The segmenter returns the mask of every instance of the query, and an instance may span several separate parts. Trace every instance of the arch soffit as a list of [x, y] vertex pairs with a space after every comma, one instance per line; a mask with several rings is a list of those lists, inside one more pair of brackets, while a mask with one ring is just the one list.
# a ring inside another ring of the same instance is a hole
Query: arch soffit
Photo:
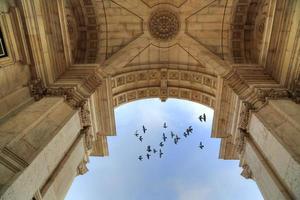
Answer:
[[152, 98], [159, 98], [164, 101], [168, 98], [173, 98], [189, 100], [195, 102], [208, 106], [213, 109], [214, 109], [216, 102], [218, 79], [217, 75], [205, 73], [206, 72], [169, 68], [153, 68], [151, 69], [144, 69], [128, 71], [112, 76], [111, 82], [114, 108], [116, 107], [129, 102], [141, 99]]

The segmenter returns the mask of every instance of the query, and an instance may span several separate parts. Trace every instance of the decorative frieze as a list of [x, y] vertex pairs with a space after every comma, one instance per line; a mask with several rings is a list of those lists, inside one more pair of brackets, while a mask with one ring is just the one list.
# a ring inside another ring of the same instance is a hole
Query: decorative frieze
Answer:
[[273, 89], [258, 89], [256, 94], [257, 98], [257, 100], [262, 102], [264, 103], [269, 99], [278, 99], [289, 98], [290, 96], [290, 95], [288, 91], [289, 90], [278, 88], [279, 89], [275, 89], [271, 88]]

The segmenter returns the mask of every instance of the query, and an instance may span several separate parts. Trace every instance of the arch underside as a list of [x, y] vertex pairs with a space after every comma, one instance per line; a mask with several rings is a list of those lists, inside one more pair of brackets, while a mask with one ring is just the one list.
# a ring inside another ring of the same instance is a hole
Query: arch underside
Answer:
[[188, 100], [202, 104], [214, 109], [216, 100], [216, 94], [218, 82], [217, 76], [215, 75], [197, 71], [192, 71], [176, 69], [160, 68], [162, 69], [149, 69], [128, 71], [114, 76], [112, 78], [112, 83], [113, 103], [115, 107], [136, 100], [148, 98], [159, 98], [164, 101], [168, 98], [175, 98]]

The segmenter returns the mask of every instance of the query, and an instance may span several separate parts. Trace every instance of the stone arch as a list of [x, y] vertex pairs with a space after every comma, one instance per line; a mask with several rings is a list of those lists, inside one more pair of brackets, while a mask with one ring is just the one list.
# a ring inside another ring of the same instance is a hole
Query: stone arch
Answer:
[[93, 0], [64, 0], [64, 6], [66, 22], [67, 29], [69, 37], [69, 42], [72, 59], [73, 63], [77, 64], [78, 63], [95, 63], [99, 46], [98, 41], [100, 32], [97, 20], [97, 14]]
[[267, 0], [245, 0], [247, 1], [239, 0], [235, 0], [234, 6], [233, 13], [231, 17], [231, 27], [229, 35], [230, 39], [230, 43], [229, 46], [231, 50], [231, 56], [234, 63], [252, 63], [259, 64], [259, 58], [262, 51], [263, 45], [262, 43], [264, 38], [265, 32], [265, 24], [267, 19], [268, 11], [271, 3]]
[[151, 98], [158, 97], [163, 101], [169, 98], [185, 99], [202, 104], [214, 109], [216, 100], [217, 88], [218, 79], [216, 75], [199, 71], [195, 71], [163, 68], [164, 69], [146, 69], [129, 71], [112, 76], [112, 85], [113, 103], [115, 107], [131, 101], [147, 98]]

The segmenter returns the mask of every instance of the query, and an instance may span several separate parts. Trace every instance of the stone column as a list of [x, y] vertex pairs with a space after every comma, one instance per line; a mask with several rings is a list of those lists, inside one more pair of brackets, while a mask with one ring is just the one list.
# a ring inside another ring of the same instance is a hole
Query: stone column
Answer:
[[31, 199], [41, 188], [56, 168], [76, 139], [81, 128], [80, 123], [80, 118], [78, 112], [69, 106], [62, 97], [46, 97], [28, 106], [9, 118], [0, 125], [0, 177], [0, 200], [7, 200]]
[[86, 164], [88, 159], [86, 154], [84, 136], [81, 130], [76, 139], [52, 174], [50, 176], [46, 182], [46, 184], [41, 188], [41, 192], [43, 200], [63, 200], [65, 197], [73, 181], [77, 175], [87, 172]]
[[[264, 161], [265, 165], [268, 165], [268, 171], [273, 171], [272, 179], [276, 179], [276, 182], [283, 187], [287, 195], [292, 199], [300, 199], [300, 122], [300, 105], [290, 100], [268, 100], [267, 104], [257, 112], [252, 112], [248, 126], [250, 135], [253, 141], [251, 146], [256, 146], [256, 152], [259, 152]], [[268, 183], [262, 170], [257, 170], [258, 174], [256, 176], [257, 183], [260, 187], [261, 191], [267, 199], [281, 199], [274, 196], [274, 190], [283, 190], [275, 184], [274, 187], [270, 185], [264, 185]], [[261, 160], [252, 160], [251, 165], [257, 165]], [[250, 147], [246, 147], [246, 157], [249, 157]]]

